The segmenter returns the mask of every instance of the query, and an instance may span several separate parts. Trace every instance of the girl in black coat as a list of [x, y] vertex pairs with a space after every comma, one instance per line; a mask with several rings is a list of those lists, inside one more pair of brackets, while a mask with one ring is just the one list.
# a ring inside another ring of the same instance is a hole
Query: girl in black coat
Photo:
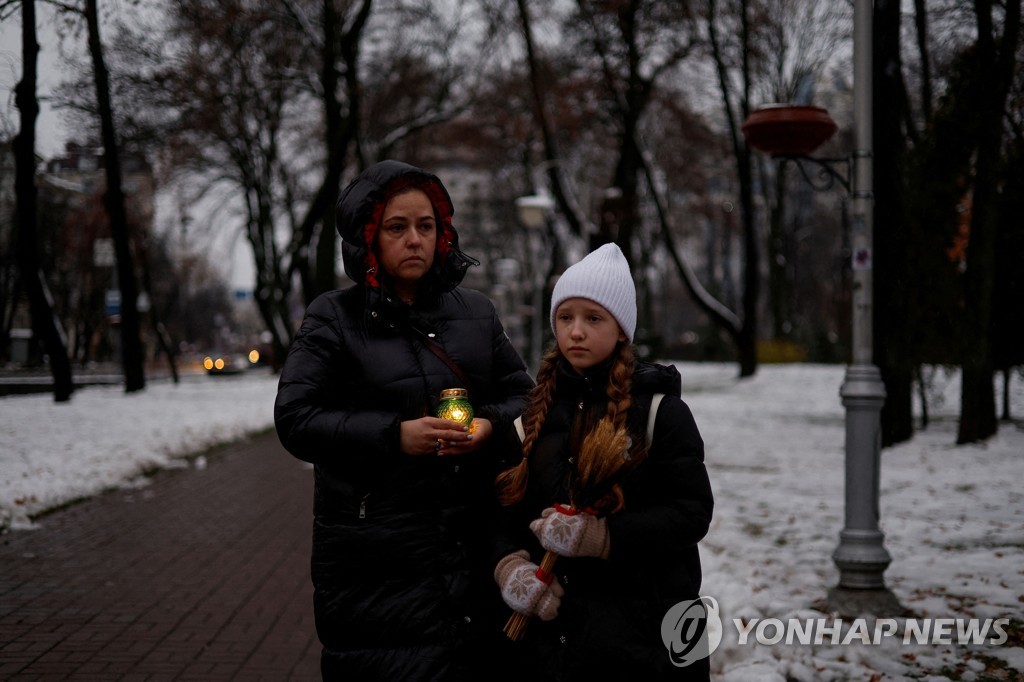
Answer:
[[[635, 291], [625, 258], [615, 245], [605, 245], [566, 271], [556, 284], [552, 302], [552, 325], [558, 342], [545, 359], [521, 423], [523, 459], [498, 477], [501, 500], [507, 505], [492, 560], [503, 600], [516, 612], [532, 617], [521, 641], [510, 643], [502, 667], [510, 680], [708, 680], [710, 667], [706, 657], [681, 666], [671, 661], [661, 625], [670, 607], [699, 598], [701, 575], [697, 544], [708, 530], [714, 503], [703, 459], [703, 443], [688, 407], [680, 398], [680, 377], [675, 368], [636, 362], [630, 345], [636, 322]], [[558, 556], [551, 576], [538, 568], [547, 550]], [[648, 436], [652, 398], [664, 393], [656, 410], [651, 441]]]
[[[472, 260], [461, 252], [451, 221], [453, 205], [438, 177], [403, 163], [388, 160], [370, 167], [345, 189], [337, 207], [337, 228], [342, 236], [345, 270], [357, 285], [322, 295], [310, 305], [282, 370], [275, 410], [276, 427], [282, 443], [295, 456], [315, 465], [312, 577], [315, 589], [314, 606], [324, 679], [375, 680], [475, 680], [474, 661], [485, 651], [476, 638], [489, 619], [479, 611], [494, 593], [483, 542], [495, 503], [492, 484], [497, 468], [488, 440], [494, 429], [506, 429], [523, 408], [533, 383], [509, 341], [489, 300], [482, 293], [457, 287]], [[434, 417], [441, 390], [466, 387], [477, 416], [470, 427]]]

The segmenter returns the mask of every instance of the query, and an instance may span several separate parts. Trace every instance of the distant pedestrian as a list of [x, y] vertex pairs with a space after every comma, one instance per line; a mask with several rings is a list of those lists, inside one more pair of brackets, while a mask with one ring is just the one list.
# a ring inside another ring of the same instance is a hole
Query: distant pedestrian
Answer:
[[[459, 250], [451, 199], [437, 176], [398, 161], [385, 161], [369, 167], [345, 189], [337, 207], [337, 228], [342, 237], [345, 270], [356, 286], [319, 296], [310, 306], [282, 370], [275, 410], [276, 427], [282, 443], [294, 456], [315, 464], [312, 574], [317, 631], [323, 646], [321, 662], [324, 680], [480, 680], [478, 660], [486, 655], [483, 630], [494, 619], [483, 611], [498, 600], [484, 546], [495, 503], [493, 484], [498, 465], [489, 440], [494, 430], [506, 430], [525, 405], [532, 382], [486, 296], [458, 286], [473, 260]], [[433, 416], [443, 389], [465, 388], [476, 415], [470, 427]]]
[[[636, 323], [636, 296], [627, 262], [616, 245], [604, 245], [565, 271], [554, 288], [550, 315], [557, 342], [544, 359], [522, 421], [522, 459], [498, 478], [501, 498], [506, 507], [492, 559], [503, 599], [516, 612], [532, 618], [520, 641], [509, 644], [507, 654], [494, 666], [513, 680], [605, 681], [610, 680], [708, 680], [710, 664], [706, 658], [681, 668], [672, 663], [662, 637], [662, 620], [671, 607], [698, 598], [702, 576], [697, 545], [709, 528], [714, 501], [704, 462], [703, 442], [688, 406], [680, 399], [680, 376], [674, 367], [635, 361], [632, 344]], [[551, 573], [540, 569], [546, 551], [557, 557]]]

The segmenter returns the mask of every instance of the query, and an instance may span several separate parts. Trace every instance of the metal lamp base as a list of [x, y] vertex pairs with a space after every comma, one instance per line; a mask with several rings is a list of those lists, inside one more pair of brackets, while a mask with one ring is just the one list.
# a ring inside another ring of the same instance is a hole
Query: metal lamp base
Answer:
[[829, 590], [827, 600], [827, 607], [830, 612], [844, 618], [855, 618], [867, 615], [873, 615], [879, 617], [903, 617], [908, 616], [909, 612], [889, 589], [849, 589], [837, 586]]
[[878, 368], [873, 365], [860, 364], [849, 366], [840, 392], [846, 411], [845, 501], [846, 505], [845, 526], [840, 535], [839, 544], [832, 557], [840, 572], [839, 587], [849, 589], [884, 589], [883, 573], [892, 560], [883, 543], [884, 535], [878, 528], [879, 511], [880, 431], [880, 414], [885, 398], [885, 389]]
[[831, 557], [840, 571], [840, 586], [844, 588], [857, 589], [884, 589], [883, 573], [891, 562], [891, 557], [883, 545], [884, 534], [879, 531], [843, 529], [840, 533], [840, 544]]

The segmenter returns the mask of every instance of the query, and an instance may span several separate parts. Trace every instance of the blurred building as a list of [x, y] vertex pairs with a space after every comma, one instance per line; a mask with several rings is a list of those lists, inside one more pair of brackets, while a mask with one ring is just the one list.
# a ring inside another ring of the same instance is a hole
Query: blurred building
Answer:
[[[64, 154], [40, 164], [36, 179], [38, 194], [38, 214], [37, 229], [43, 269], [53, 298], [54, 310], [66, 331], [69, 357], [76, 363], [119, 361], [120, 292], [118, 288], [114, 248], [103, 198], [106, 187], [105, 168], [102, 148], [68, 143]], [[138, 155], [126, 154], [122, 157], [122, 184], [141, 294], [137, 304], [143, 315], [149, 310], [149, 296], [142, 285], [141, 262], [153, 224], [155, 183], [152, 170], [144, 158]], [[8, 221], [5, 216], [13, 216], [13, 158], [6, 144], [0, 159], [0, 210], [5, 217], [0, 223], [0, 241], [3, 249], [13, 248], [13, 218]], [[11, 286], [10, 290], [0, 289], [5, 305], [5, 330], [32, 328], [27, 303]], [[151, 352], [156, 346], [149, 334], [149, 325], [143, 323], [143, 345]]]
[[525, 242], [526, 235], [517, 221], [514, 208], [515, 193], [509, 191], [509, 183], [501, 180], [501, 172], [488, 156], [470, 148], [457, 146], [444, 149], [435, 162], [424, 164], [444, 182], [455, 207], [453, 223], [459, 234], [461, 250], [480, 261], [480, 265], [469, 269], [463, 282], [465, 286], [482, 291], [490, 297], [514, 346], [522, 353], [526, 347], [532, 313], [528, 303], [531, 291], [528, 282], [537, 263], [532, 263]]

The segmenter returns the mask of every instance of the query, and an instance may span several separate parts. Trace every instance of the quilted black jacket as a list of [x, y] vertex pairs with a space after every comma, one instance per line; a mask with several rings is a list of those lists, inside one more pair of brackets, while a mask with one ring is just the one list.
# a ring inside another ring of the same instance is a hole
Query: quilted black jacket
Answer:
[[[557, 680], [707, 680], [709, 675], [707, 660], [682, 669], [672, 665], [661, 637], [661, 620], [673, 605], [699, 597], [701, 569], [697, 546], [708, 530], [713, 510], [713, 495], [704, 464], [704, 445], [689, 408], [680, 398], [680, 376], [674, 367], [638, 362], [632, 381], [633, 404], [628, 419], [632, 439], [645, 439], [650, 406], [655, 393], [665, 394], [656, 415], [654, 437], [645, 460], [622, 481], [625, 508], [608, 518], [610, 558], [559, 558], [554, 570], [565, 590], [557, 618], [549, 622], [531, 621], [524, 640], [508, 646], [507, 659], [516, 667], [504, 679]], [[491, 566], [509, 552], [526, 548], [538, 564], [545, 552], [527, 525], [547, 507], [569, 502], [568, 485], [575, 469], [574, 456], [579, 436], [607, 412], [607, 366], [593, 368], [581, 376], [563, 364], [559, 369], [553, 403], [531, 455], [526, 495], [521, 502], [506, 509], [492, 551]]]
[[[532, 382], [503, 329], [489, 300], [478, 292], [457, 287], [470, 260], [458, 251], [457, 236], [450, 225], [451, 203], [436, 177], [396, 161], [374, 165], [345, 191], [339, 204], [337, 224], [344, 240], [345, 268], [357, 285], [320, 296], [309, 307], [282, 371], [274, 417], [281, 442], [294, 456], [315, 464], [315, 487], [312, 574], [315, 590], [314, 605], [325, 678], [408, 680], [460, 679], [471, 673], [468, 662], [477, 648], [474, 638], [487, 619], [478, 613], [493, 586], [482, 549], [492, 505], [495, 459], [487, 447], [463, 457], [407, 456], [399, 450], [399, 422], [433, 413], [441, 389], [465, 386], [478, 416], [490, 418], [499, 433], [522, 411]], [[437, 255], [426, 287], [411, 308], [392, 295], [384, 277], [367, 277], [365, 230], [382, 200], [384, 186], [396, 178], [412, 175], [435, 182], [431, 195], [448, 251]], [[423, 344], [425, 334], [441, 345], [469, 378], [469, 387]]]

